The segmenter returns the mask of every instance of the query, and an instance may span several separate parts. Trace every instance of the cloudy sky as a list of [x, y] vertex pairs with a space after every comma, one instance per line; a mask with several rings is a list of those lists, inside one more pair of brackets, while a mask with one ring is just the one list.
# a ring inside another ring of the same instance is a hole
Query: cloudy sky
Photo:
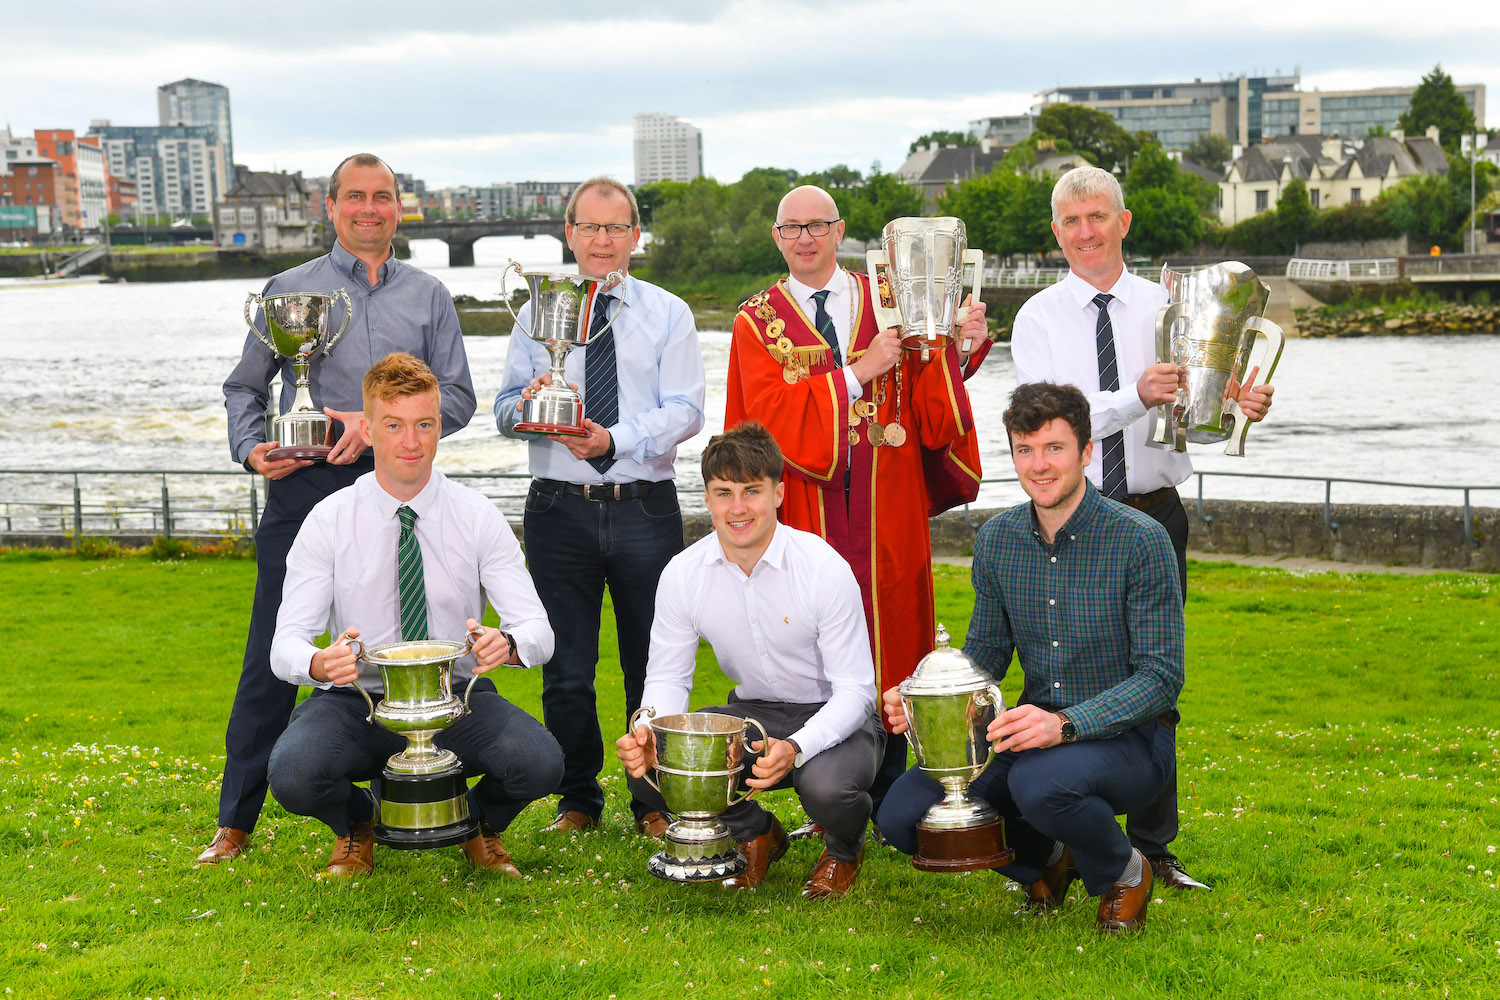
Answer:
[[726, 3], [679, 0], [529, 2], [446, 0], [329, 4], [272, 0], [232, 5], [87, 0], [65, 4], [25, 4], [8, 11], [0, 73], [0, 121], [18, 132], [57, 127], [85, 128], [96, 117], [122, 124], [156, 124], [155, 86], [189, 76], [230, 87], [236, 160], [252, 167], [324, 174], [345, 154], [367, 148], [434, 186], [531, 179], [568, 180], [605, 172], [632, 180], [631, 119], [639, 112], [664, 112], [689, 119], [703, 128], [706, 172], [730, 181], [752, 167], [899, 166], [911, 139], [933, 129], [963, 129], [973, 117], [1025, 112], [1041, 90], [1060, 85], [1177, 81], [1300, 71], [1305, 90], [1414, 84], [1439, 61], [1458, 83], [1485, 83], [1490, 104], [1500, 101], [1500, 3], [1446, 2], [1425, 18], [1417, 5], [1288, 0], [1040, 3], [732, 0]]

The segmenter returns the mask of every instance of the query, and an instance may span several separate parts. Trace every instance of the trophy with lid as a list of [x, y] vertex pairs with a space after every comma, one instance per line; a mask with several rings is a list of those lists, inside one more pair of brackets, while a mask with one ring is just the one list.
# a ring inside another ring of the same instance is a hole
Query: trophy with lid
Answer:
[[[267, 451], [265, 457], [269, 462], [287, 459], [324, 460], [333, 449], [327, 442], [332, 421], [313, 401], [310, 390], [309, 372], [312, 355], [320, 348], [326, 358], [349, 325], [352, 309], [347, 291], [341, 288], [331, 293], [288, 293], [265, 296], [250, 292], [244, 306], [244, 317], [253, 334], [278, 357], [292, 361], [296, 379], [294, 399], [290, 408], [274, 420], [279, 447]], [[329, 312], [334, 302], [341, 299], [344, 305], [344, 320], [336, 332], [329, 336]], [[259, 305], [265, 317], [266, 332], [262, 333], [253, 321], [254, 305]]]
[[917, 826], [917, 851], [912, 863], [919, 871], [958, 872], [995, 868], [1013, 861], [1013, 852], [1006, 847], [1002, 820], [989, 803], [969, 797], [968, 785], [984, 771], [994, 753], [986, 734], [989, 724], [1005, 706], [1000, 688], [960, 650], [949, 648], [950, 636], [940, 623], [936, 633], [937, 646], [898, 687], [919, 768], [944, 786], [944, 799], [929, 809]]

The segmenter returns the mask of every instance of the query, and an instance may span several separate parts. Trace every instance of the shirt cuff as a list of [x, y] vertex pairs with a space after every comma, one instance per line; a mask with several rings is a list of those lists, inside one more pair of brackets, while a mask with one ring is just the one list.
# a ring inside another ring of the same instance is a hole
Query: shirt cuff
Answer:
[[851, 404], [861, 398], [863, 394], [862, 387], [857, 377], [852, 371], [852, 366], [844, 366], [842, 370], [844, 374], [848, 395], [848, 402]]

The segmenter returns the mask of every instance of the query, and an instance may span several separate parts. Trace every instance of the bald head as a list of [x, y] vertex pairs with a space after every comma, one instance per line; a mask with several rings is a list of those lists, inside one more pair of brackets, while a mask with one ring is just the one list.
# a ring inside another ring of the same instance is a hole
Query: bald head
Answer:
[[776, 220], [778, 224], [791, 221], [803, 222], [821, 219], [830, 221], [838, 218], [838, 210], [834, 199], [823, 189], [814, 185], [804, 185], [793, 189], [782, 198], [778, 206]]
[[[779, 205], [772, 233], [793, 277], [815, 289], [824, 288], [837, 269], [836, 252], [845, 232], [845, 224], [840, 220], [837, 205], [828, 192], [816, 186], [804, 185], [794, 189], [784, 196]], [[820, 235], [813, 235], [804, 227], [814, 223]], [[779, 230], [780, 226], [792, 226], [790, 236]]]

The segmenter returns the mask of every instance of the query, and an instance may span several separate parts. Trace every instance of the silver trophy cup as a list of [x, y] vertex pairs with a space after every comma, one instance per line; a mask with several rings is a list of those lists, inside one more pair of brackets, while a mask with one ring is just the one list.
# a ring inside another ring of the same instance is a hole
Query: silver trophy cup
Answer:
[[[564, 371], [567, 355], [573, 348], [587, 343], [591, 335], [590, 327], [595, 297], [612, 284], [618, 297], [614, 314], [599, 332], [609, 329], [619, 317], [624, 304], [625, 290], [625, 271], [617, 270], [600, 279], [573, 274], [523, 270], [520, 264], [511, 259], [502, 275], [502, 297], [521, 331], [527, 336], [544, 345], [549, 353], [551, 384], [540, 389], [530, 398], [522, 400], [520, 416], [514, 427], [517, 432], [585, 436], [583, 402], [578, 392], [568, 385]], [[531, 308], [531, 328], [522, 326], [505, 290], [505, 276], [513, 269], [528, 285]]]
[[[266, 296], [249, 293], [244, 306], [245, 321], [257, 338], [278, 356], [292, 362], [296, 378], [294, 398], [290, 409], [275, 420], [278, 447], [267, 452], [265, 457], [272, 462], [287, 459], [325, 459], [332, 449], [326, 442], [332, 420], [313, 402], [310, 390], [309, 371], [311, 355], [320, 345], [325, 358], [349, 325], [352, 309], [347, 291], [341, 288], [332, 293], [289, 293]], [[344, 302], [344, 319], [337, 331], [329, 336], [329, 311], [337, 298]], [[253, 321], [255, 305], [263, 310], [267, 332], [263, 334]]]
[[1267, 341], [1255, 385], [1268, 383], [1279, 361], [1285, 341], [1281, 328], [1263, 316], [1271, 291], [1244, 263], [1229, 261], [1195, 271], [1179, 272], [1163, 266], [1161, 279], [1170, 303], [1159, 311], [1156, 323], [1156, 349], [1158, 362], [1172, 362], [1186, 370], [1186, 386], [1180, 387], [1176, 401], [1158, 406], [1158, 419], [1149, 443], [1170, 450], [1186, 452], [1188, 443], [1228, 442], [1224, 454], [1242, 457], [1249, 424], [1236, 401], [1236, 391], [1250, 368], [1252, 349], [1259, 336]]
[[912, 862], [920, 871], [955, 872], [993, 868], [1009, 862], [1013, 856], [1005, 846], [1003, 825], [993, 806], [968, 796], [968, 785], [984, 771], [994, 754], [985, 732], [997, 713], [1005, 710], [1001, 689], [961, 651], [949, 648], [950, 636], [939, 623], [935, 648], [898, 687], [919, 767], [944, 787], [944, 799], [929, 809], [917, 826], [918, 850]]
[[[898, 327], [904, 347], [921, 352], [923, 362], [952, 341], [958, 310], [964, 301], [966, 280], [975, 303], [979, 298], [983, 266], [983, 252], [968, 249], [965, 223], [955, 217], [907, 218], [890, 221], [883, 229], [883, 249], [866, 252], [877, 322], [881, 329]], [[976, 345], [962, 344], [959, 352], [967, 355]]]
[[[646, 780], [659, 791], [674, 820], [665, 836], [665, 848], [648, 860], [649, 873], [667, 880], [685, 882], [719, 880], [744, 872], [747, 862], [718, 816], [727, 808], [756, 794], [752, 791], [736, 797], [736, 788], [749, 745], [748, 726], [760, 731], [763, 750], [767, 745], [767, 733], [757, 720], [713, 713], [696, 712], [651, 719], [656, 757], [656, 778], [647, 773]], [[649, 707], [641, 707], [631, 718], [629, 732], [634, 732], [640, 719], [654, 715]]]

